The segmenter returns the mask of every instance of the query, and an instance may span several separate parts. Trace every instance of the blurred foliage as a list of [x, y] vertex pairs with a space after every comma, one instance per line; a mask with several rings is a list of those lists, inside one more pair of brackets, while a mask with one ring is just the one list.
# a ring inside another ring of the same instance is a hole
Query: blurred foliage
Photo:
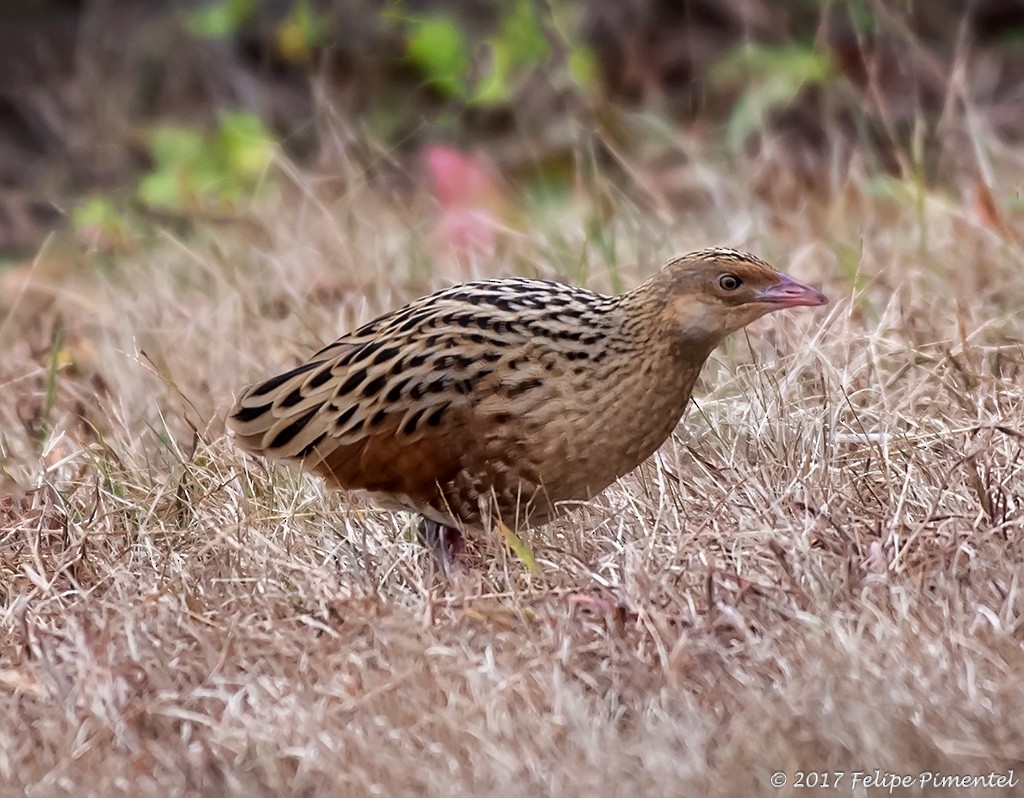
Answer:
[[255, 10], [259, 0], [214, 0], [186, 14], [186, 26], [188, 31], [196, 37], [208, 39], [225, 39], [235, 35], [250, 18]]
[[285, 19], [278, 24], [276, 41], [278, 53], [287, 61], [307, 63], [311, 61], [316, 48], [328, 40], [329, 28], [327, 18], [314, 13], [306, 0], [299, 0]]
[[114, 247], [120, 249], [131, 237], [128, 228], [128, 223], [122, 211], [113, 200], [105, 196], [93, 195], [71, 211], [71, 223], [74, 230], [85, 240], [101, 240], [105, 242], [111, 242]]
[[[378, 12], [377, 21], [383, 34], [396, 33], [404, 37], [404, 56], [423, 76], [429, 85], [444, 95], [475, 103], [494, 104], [512, 100], [522, 74], [549, 64], [551, 47], [541, 21], [541, 6], [533, 0], [515, 0], [493, 4], [497, 19], [493, 32], [482, 37], [467, 27], [456, 10], [443, 7], [425, 13], [399, 0], [393, 0]], [[185, 17], [187, 30], [199, 39], [222, 40], [237, 36], [255, 19], [260, 11], [273, 7], [278, 8], [278, 19], [273, 25], [278, 54], [290, 62], [308, 60], [315, 48], [329, 40], [330, 14], [314, 12], [308, 0], [290, 0], [286, 13], [280, 14], [281, 3], [270, 0], [214, 0], [191, 11]], [[571, 47], [572, 74], [582, 82], [592, 78], [591, 58], [582, 46]]]
[[474, 99], [480, 103], [507, 102], [515, 95], [517, 77], [521, 71], [537, 68], [546, 63], [550, 54], [550, 47], [540, 25], [534, 5], [530, 0], [518, 0], [502, 20], [498, 31], [485, 42], [490, 49], [490, 74], [480, 81]]
[[231, 211], [254, 192], [270, 164], [275, 144], [271, 136], [260, 119], [252, 113], [236, 112], [222, 112], [217, 128], [209, 132], [177, 125], [156, 126], [148, 136], [154, 166], [138, 183], [137, 198], [148, 207], [176, 211]]
[[[405, 58], [422, 73], [429, 84], [446, 96], [457, 98], [465, 103], [483, 106], [492, 106], [514, 102], [529, 75], [559, 67], [552, 59], [552, 48], [540, 17], [538, 4], [531, 0], [516, 0], [498, 5], [501, 10], [493, 31], [488, 35], [474, 37], [457, 15], [449, 11], [436, 11], [426, 15], [409, 12], [396, 2], [383, 18], [397, 21], [405, 35]], [[566, 67], [573, 80], [583, 87], [591, 80], [594, 71], [587, 66], [593, 58], [582, 44], [563, 41], [570, 53]]]
[[809, 45], [774, 46], [750, 43], [739, 46], [725, 55], [715, 66], [711, 74], [711, 83], [714, 88], [735, 92], [737, 98], [727, 125], [728, 138], [733, 150], [739, 150], [748, 138], [769, 123], [772, 113], [790, 106], [805, 89], [824, 85], [837, 77], [830, 56], [817, 51]]
[[468, 76], [470, 65], [470, 44], [465, 32], [455, 19], [437, 15], [417, 18], [408, 18], [409, 37], [406, 47], [406, 57], [422, 71], [432, 85], [446, 95], [465, 95], [468, 91]]
[[[179, 213], [230, 213], [253, 198], [274, 152], [327, 171], [338, 166], [331, 158], [369, 157], [375, 178], [406, 169], [432, 142], [485, 151], [503, 177], [520, 187], [541, 185], [556, 197], [600, 170], [635, 183], [643, 173], [623, 167], [637, 155], [653, 163], [672, 148], [682, 128], [727, 158], [771, 155], [785, 161], [760, 184], [769, 192], [784, 181], [808, 191], [827, 190], [828, 164], [857, 151], [869, 172], [888, 173], [922, 186], [953, 178], [976, 149], [958, 115], [968, 106], [980, 121], [977, 128], [1011, 140], [1024, 138], [1024, 8], [1018, 0], [940, 0], [912, 3], [877, 0], [496, 0], [191, 0], [169, 4], [122, 1], [38, 0], [6, 15], [0, 30], [0, 49], [11, 64], [0, 87], [0, 187], [16, 190], [0, 196], [0, 250], [24, 240], [36, 241], [62, 219], [56, 209], [79, 206], [73, 224], [101, 228], [110, 208], [88, 198], [126, 195], [145, 208]], [[19, 191], [28, 196], [29, 210], [9, 207]], [[40, 219], [37, 231], [17, 220]]]
[[[224, 111], [212, 130], [173, 124], [156, 125], [148, 132], [146, 139], [152, 166], [140, 175], [131, 198], [139, 211], [150, 213], [213, 217], [231, 214], [241, 209], [260, 194], [277, 145], [260, 118], [248, 112]], [[137, 216], [106, 195], [92, 194], [71, 211], [70, 222], [79, 239], [100, 250], [123, 250], [133, 248], [144, 227]]]
[[[294, 0], [289, 11], [274, 23], [273, 37], [277, 52], [286, 61], [301, 63], [310, 61], [316, 47], [324, 43], [329, 38], [329, 20], [326, 15], [315, 13], [307, 0]], [[185, 26], [189, 33], [200, 39], [225, 40], [238, 35], [252, 19], [261, 6], [261, 0], [215, 0], [187, 13], [185, 17]]]

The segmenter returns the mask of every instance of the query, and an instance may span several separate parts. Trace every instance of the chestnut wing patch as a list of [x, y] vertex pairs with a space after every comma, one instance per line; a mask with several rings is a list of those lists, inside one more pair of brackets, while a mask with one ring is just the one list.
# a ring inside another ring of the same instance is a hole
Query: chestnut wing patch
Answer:
[[401, 427], [401, 420], [398, 416], [390, 418], [359, 440], [344, 443], [329, 439], [320, 442], [306, 459], [305, 466], [325, 477], [329, 481], [339, 487], [408, 496], [418, 503], [437, 506], [441, 495], [441, 487], [453, 481], [462, 467], [467, 448], [475, 444], [467, 439], [465, 427], [459, 424], [449, 424], [412, 437], [405, 435]]

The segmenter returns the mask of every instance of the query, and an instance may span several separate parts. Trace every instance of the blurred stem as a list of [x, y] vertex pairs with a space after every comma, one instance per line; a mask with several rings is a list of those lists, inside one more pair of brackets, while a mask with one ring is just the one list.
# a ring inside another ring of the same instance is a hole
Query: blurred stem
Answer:
[[61, 364], [62, 354], [65, 338], [65, 329], [62, 323], [58, 322], [54, 332], [54, 336], [49, 359], [46, 387], [46, 394], [44, 407], [42, 439], [46, 441], [52, 430], [50, 422], [50, 417], [56, 402], [56, 393], [58, 372]]
[[916, 209], [919, 235], [918, 240], [919, 256], [924, 257], [928, 254], [926, 203], [926, 180], [924, 154], [925, 146], [926, 124], [919, 110], [915, 115], [914, 127], [911, 144], [911, 158], [916, 195]]

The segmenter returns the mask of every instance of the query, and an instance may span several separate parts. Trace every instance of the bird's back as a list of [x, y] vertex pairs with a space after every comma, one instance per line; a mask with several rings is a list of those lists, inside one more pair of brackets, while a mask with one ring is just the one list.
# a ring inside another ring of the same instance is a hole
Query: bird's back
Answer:
[[246, 389], [228, 419], [241, 446], [269, 458], [294, 460], [345, 488], [371, 491], [442, 522], [478, 523], [489, 504], [511, 523], [547, 520], [556, 502], [591, 497], [648, 456], [670, 433], [685, 405], [700, 363], [689, 373], [660, 374], [656, 356], [624, 315], [622, 299], [548, 281], [509, 279], [469, 283], [440, 291], [372, 321], [321, 350], [302, 366]]

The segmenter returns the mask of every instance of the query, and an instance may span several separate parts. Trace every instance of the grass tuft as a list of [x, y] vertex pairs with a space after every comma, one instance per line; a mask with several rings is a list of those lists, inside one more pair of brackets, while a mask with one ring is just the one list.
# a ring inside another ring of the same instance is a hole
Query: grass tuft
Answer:
[[[104, 270], [82, 268], [36, 313], [11, 317], [0, 372], [0, 659], [0, 790], [3, 794], [404, 795], [789, 795], [796, 770], [980, 773], [1022, 766], [1024, 730], [1024, 590], [1024, 356], [1019, 311], [1024, 295], [1019, 246], [946, 197], [901, 202], [863, 187], [807, 214], [741, 201], [743, 180], [704, 166], [693, 177], [715, 200], [679, 221], [645, 212], [622, 194], [603, 196], [601, 239], [594, 240], [595, 208], [579, 196], [502, 240], [491, 260], [446, 262], [429, 252], [429, 206], [420, 196], [397, 203], [361, 184], [327, 197], [306, 183], [294, 201], [263, 215], [259, 237], [219, 229], [214, 242], [173, 238]], [[411, 520], [326, 490], [319, 481], [245, 458], [225, 438], [222, 417], [238, 387], [292, 363], [345, 330], [434, 287], [481, 274], [584, 275], [593, 287], [632, 286], [669, 254], [709, 244], [744, 244], [806, 279], [822, 281], [834, 303], [819, 313], [774, 314], [718, 351], [704, 372], [693, 409], [658, 457], [558, 524], [524, 531], [514, 554], [496, 538], [470, 541], [469, 567], [441, 584], [411, 531]], [[769, 787], [772, 772], [786, 771], [791, 787]]]

